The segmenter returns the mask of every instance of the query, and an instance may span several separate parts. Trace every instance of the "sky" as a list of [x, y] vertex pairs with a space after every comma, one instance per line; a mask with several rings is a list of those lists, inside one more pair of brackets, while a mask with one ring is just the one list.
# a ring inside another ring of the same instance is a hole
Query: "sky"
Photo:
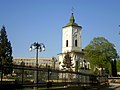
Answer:
[[13, 55], [14, 58], [28, 58], [35, 57], [35, 50], [31, 52], [29, 52], [30, 45], [34, 43], [34, 42], [43, 43], [46, 47], [46, 51], [42, 52], [39, 53], [39, 57], [47, 57], [51, 58], [53, 56], [57, 57], [57, 54], [61, 53], [62, 47], [62, 27], [66, 25], [69, 21], [72, 12], [72, 8], [75, 8], [73, 9], [75, 21], [78, 25], [82, 26], [82, 48], [83, 48], [89, 44], [91, 40], [95, 37], [105, 37], [107, 40], [115, 45], [118, 53], [120, 56], [120, 35], [117, 33], [120, 31], [120, 27], [117, 26], [120, 24], [120, 0], [0, 0], [0, 27], [1, 29], [3, 25], [6, 27], [6, 31], [9, 39], [12, 45]]

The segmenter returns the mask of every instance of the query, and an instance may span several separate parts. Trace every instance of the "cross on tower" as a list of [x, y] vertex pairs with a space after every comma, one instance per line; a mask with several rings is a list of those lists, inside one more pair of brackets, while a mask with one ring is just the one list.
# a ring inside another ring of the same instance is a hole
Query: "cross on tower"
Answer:
[[71, 10], [72, 12], [73, 14], [74, 12], [74, 8], [73, 6]]

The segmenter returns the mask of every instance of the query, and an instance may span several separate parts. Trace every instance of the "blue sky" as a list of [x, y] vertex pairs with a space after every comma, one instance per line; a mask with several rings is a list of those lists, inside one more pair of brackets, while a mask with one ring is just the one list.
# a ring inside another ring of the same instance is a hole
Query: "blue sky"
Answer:
[[120, 23], [120, 0], [0, 0], [0, 28], [1, 28], [3, 24], [6, 28], [8, 38], [11, 42], [13, 49], [13, 56], [16, 57], [22, 57], [24, 58], [35, 57], [35, 51], [31, 52], [29, 52], [29, 48], [32, 43], [37, 42], [44, 43], [46, 47], [46, 51], [39, 54], [39, 57], [48, 57], [57, 56], [58, 53], [61, 53], [62, 39], [62, 27], [66, 25], [69, 21], [70, 16], [72, 11], [71, 10], [73, 6], [74, 8], [74, 15], [76, 23], [82, 26], [83, 27], [82, 34], [82, 48], [89, 44], [91, 40], [95, 37], [101, 36], [104, 37], [112, 43], [115, 44], [117, 50], [120, 56], [120, 35], [117, 34], [120, 30], [118, 26]]

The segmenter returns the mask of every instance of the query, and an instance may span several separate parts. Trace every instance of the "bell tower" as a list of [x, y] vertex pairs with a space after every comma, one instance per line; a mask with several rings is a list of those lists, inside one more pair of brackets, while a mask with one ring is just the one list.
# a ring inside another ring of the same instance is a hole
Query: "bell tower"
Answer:
[[62, 53], [58, 54], [59, 61], [60, 65], [59, 64], [59, 69], [63, 69], [63, 61], [66, 54], [68, 52], [70, 53], [70, 57], [72, 58], [73, 67], [73, 71], [77, 71], [79, 70], [75, 68], [78, 67], [79, 67], [81, 59], [82, 57], [83, 59], [82, 44], [82, 39], [81, 37], [82, 27], [80, 26], [76, 23], [75, 22], [74, 16], [73, 13], [72, 14], [69, 21], [62, 29]]
[[68, 24], [65, 24], [67, 25], [63, 27], [62, 32], [62, 53], [70, 52], [74, 51], [77, 52], [81, 52], [82, 50], [81, 39], [81, 35], [82, 27], [81, 26], [77, 26], [79, 25], [75, 23], [75, 21], [73, 13], [72, 12], [72, 16], [71, 16]]

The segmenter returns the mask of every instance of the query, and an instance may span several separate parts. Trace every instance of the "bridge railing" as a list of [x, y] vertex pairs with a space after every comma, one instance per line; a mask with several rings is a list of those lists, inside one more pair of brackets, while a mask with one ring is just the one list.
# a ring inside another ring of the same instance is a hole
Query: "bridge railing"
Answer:
[[[2, 75], [0, 75], [4, 77], [1, 77], [1, 86], [9, 84], [10, 86], [10, 84], [14, 85], [15, 84], [16, 86], [23, 87], [35, 87], [44, 88], [55, 87], [76, 86], [89, 86], [99, 84], [99, 86], [102, 82], [103, 84], [107, 82], [108, 82], [108, 77], [104, 75], [105, 76], [96, 76], [91, 74], [87, 74], [78, 72], [66, 71], [58, 70], [47, 68], [40, 68], [28, 66], [13, 65], [13, 68], [14, 72], [12, 76], [8, 76], [6, 77]], [[34, 74], [35, 71], [38, 71], [38, 83], [34, 83], [34, 79], [36, 76]], [[11, 79], [12, 77], [13, 81], [12, 83], [11, 83], [3, 80], [6, 78], [7, 78], [9, 82], [9, 78]], [[1, 68], [8, 68], [8, 66], [4, 66]]]

